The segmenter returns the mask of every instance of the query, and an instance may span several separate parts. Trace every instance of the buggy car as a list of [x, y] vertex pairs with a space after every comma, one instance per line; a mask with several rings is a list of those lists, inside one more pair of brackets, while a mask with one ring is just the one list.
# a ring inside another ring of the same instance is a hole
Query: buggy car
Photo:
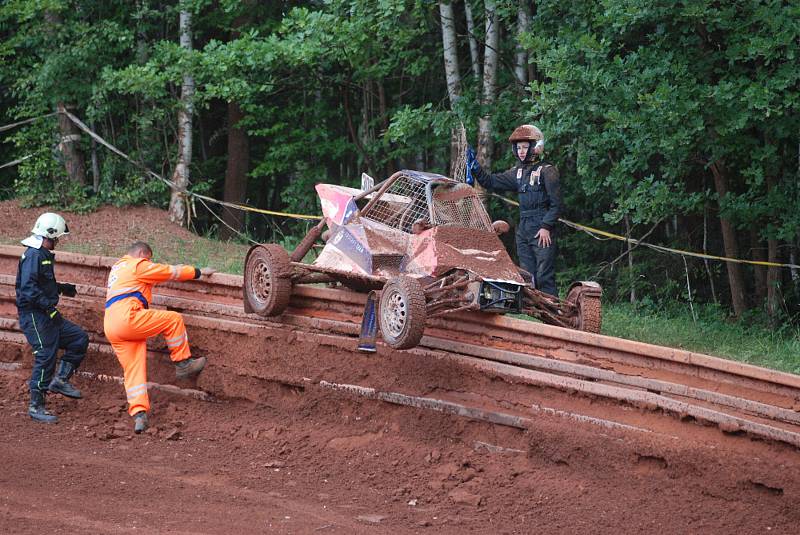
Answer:
[[[477, 192], [473, 187], [438, 174], [403, 169], [375, 186], [361, 189], [320, 183], [316, 187], [321, 203], [323, 218], [305, 237], [291, 254], [278, 244], [254, 245], [247, 254], [244, 278], [244, 310], [266, 316], [279, 316], [288, 305], [294, 284], [337, 283], [361, 292], [369, 292], [375, 306], [376, 327], [387, 345], [397, 349], [412, 348], [420, 342], [427, 319], [469, 310], [491, 313], [523, 313], [549, 324], [598, 333], [601, 325], [600, 286], [592, 282], [573, 283], [564, 301], [537, 290], [532, 276], [514, 264], [498, 236], [510, 228], [503, 220], [492, 223]], [[313, 263], [302, 263], [303, 259], [320, 237], [326, 242]]]

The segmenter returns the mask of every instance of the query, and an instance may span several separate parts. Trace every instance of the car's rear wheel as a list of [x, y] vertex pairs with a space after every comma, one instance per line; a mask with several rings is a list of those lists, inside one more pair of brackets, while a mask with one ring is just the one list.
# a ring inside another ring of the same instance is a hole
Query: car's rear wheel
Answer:
[[395, 349], [407, 349], [417, 346], [422, 338], [426, 321], [426, 304], [423, 290], [418, 280], [407, 276], [400, 276], [391, 279], [385, 284], [381, 293], [379, 321], [382, 338], [391, 347]]
[[244, 272], [245, 297], [250, 309], [257, 314], [264, 316], [276, 316], [281, 314], [288, 306], [292, 291], [291, 270], [289, 255], [283, 247], [275, 244], [268, 244], [255, 247], [248, 256]]

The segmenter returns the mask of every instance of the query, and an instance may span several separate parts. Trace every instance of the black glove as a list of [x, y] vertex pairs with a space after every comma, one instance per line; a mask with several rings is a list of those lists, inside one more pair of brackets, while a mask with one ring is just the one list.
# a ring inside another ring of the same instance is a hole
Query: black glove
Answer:
[[59, 321], [62, 317], [59, 311], [54, 307], [46, 311], [46, 313], [52, 321]]
[[76, 286], [74, 284], [66, 283], [58, 283], [58, 290], [59, 294], [69, 297], [75, 297], [77, 294]]

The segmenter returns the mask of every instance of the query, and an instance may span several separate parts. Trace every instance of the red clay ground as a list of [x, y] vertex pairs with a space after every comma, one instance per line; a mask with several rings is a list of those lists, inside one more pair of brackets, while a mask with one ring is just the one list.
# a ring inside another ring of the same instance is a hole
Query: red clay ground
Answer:
[[[81, 378], [76, 381], [88, 396], [84, 401], [51, 399], [62, 421], [53, 427], [32, 422], [25, 413], [25, 375], [19, 371], [0, 375], [0, 427], [4, 433], [0, 454], [0, 531], [7, 533], [124, 533], [129, 532], [220, 533], [274, 532], [281, 533], [530, 533], [534, 532], [735, 533], [793, 532], [798, 524], [798, 462], [794, 452], [762, 447], [763, 457], [744, 455], [721, 444], [718, 448], [637, 435], [621, 436], [545, 418], [529, 433], [376, 403], [362, 403], [277, 387], [266, 393], [264, 403], [233, 401], [211, 403], [154, 393], [154, 434], [132, 436], [120, 386]], [[488, 443], [519, 451], [489, 453], [475, 442]]]
[[[611, 432], [550, 417], [536, 417], [536, 427], [526, 432], [372, 401], [361, 401], [311, 388], [293, 387], [263, 379], [271, 369], [277, 377], [320, 376], [400, 390], [463, 392], [465, 398], [476, 388], [496, 399], [518, 400], [524, 387], [414, 356], [386, 355], [382, 370], [364, 366], [366, 357], [349, 357], [335, 345], [315, 346], [299, 332], [233, 344], [231, 337], [192, 331], [191, 338], [220, 363], [199, 385], [240, 397], [212, 403], [152, 391], [154, 431], [142, 436], [132, 436], [121, 386], [80, 377], [75, 380], [87, 397], [79, 401], [49, 398], [62, 421], [53, 427], [35, 423], [26, 415], [26, 368], [0, 373], [0, 533], [118, 533], [141, 532], [194, 533], [654, 533], [796, 533], [800, 520], [800, 453], [791, 448], [722, 435], [719, 431], [665, 417], [666, 427], [684, 426], [680, 441], [665, 435]], [[170, 229], [163, 212], [137, 208], [124, 214], [135, 225], [122, 237], [109, 230], [106, 237], [126, 245], [139, 221], [153, 229]], [[93, 354], [88, 358], [95, 370], [120, 373], [112, 356]], [[18, 361], [19, 346], [0, 346], [0, 361]], [[155, 381], [167, 380], [167, 363], [152, 370]], [[100, 213], [106, 223], [122, 216], [108, 207]], [[266, 368], [260, 378], [237, 372], [254, 367]], [[0, 235], [9, 238], [8, 220], [3, 213]], [[87, 215], [84, 228], [102, 228]], [[67, 309], [67, 316], [79, 320], [77, 311]], [[219, 375], [229, 365], [228, 378]], [[27, 352], [21, 363], [31, 364]]]

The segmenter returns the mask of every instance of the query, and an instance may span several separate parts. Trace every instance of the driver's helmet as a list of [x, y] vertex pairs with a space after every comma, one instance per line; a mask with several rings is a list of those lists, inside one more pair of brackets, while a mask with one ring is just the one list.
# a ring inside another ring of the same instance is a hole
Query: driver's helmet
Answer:
[[517, 127], [512, 133], [509, 139], [512, 145], [512, 150], [515, 156], [519, 159], [517, 148], [517, 142], [526, 141], [530, 142], [532, 150], [529, 149], [524, 161], [530, 161], [534, 155], [541, 155], [544, 150], [544, 138], [540, 129], [533, 125], [524, 124]]

